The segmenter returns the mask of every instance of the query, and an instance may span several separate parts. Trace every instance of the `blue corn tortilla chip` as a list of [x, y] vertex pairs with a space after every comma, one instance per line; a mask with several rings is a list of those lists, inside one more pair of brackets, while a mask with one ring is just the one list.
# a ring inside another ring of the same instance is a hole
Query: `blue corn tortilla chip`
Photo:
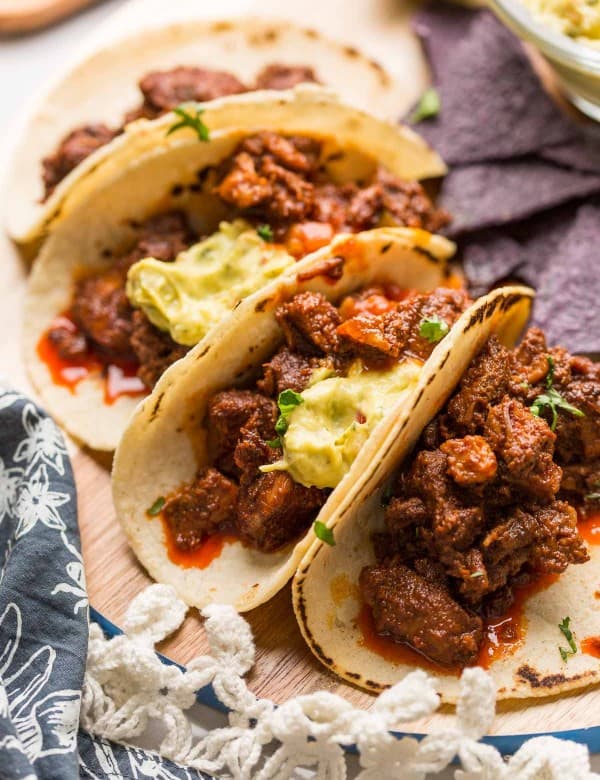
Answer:
[[508, 224], [522, 220], [532, 215], [555, 207], [574, 199], [581, 198], [600, 192], [600, 175], [584, 173], [556, 166], [532, 157], [511, 161], [465, 166], [452, 169], [443, 182], [440, 198], [440, 205], [451, 213], [453, 220], [447, 230], [448, 235], [455, 237], [465, 233]]
[[[509, 159], [535, 152], [544, 147], [571, 141], [577, 137], [572, 124], [561, 112], [543, 88], [529, 61], [519, 40], [488, 11], [475, 12], [466, 32], [457, 43], [457, 28], [451, 23], [448, 43], [442, 54], [442, 22], [429, 26], [429, 37], [423, 33], [427, 28], [427, 16], [421, 15], [417, 25], [431, 59], [441, 100], [441, 109], [437, 117], [419, 122], [415, 128], [442, 156], [450, 165]], [[435, 11], [436, 6], [429, 6], [429, 14], [438, 13], [444, 18], [444, 11]]]
[[573, 141], [541, 149], [538, 154], [541, 158], [563, 166], [584, 172], [600, 173], [600, 131], [597, 127], [590, 131], [584, 132]]
[[447, 61], [453, 51], [468, 33], [471, 23], [477, 18], [477, 14], [471, 9], [449, 3], [442, 3], [434, 2], [423, 6], [412, 18], [413, 29], [420, 39], [431, 68], [434, 79], [438, 80], [445, 69]]
[[544, 269], [538, 281], [532, 322], [544, 330], [550, 343], [560, 343], [573, 352], [592, 354], [600, 354], [600, 328], [598, 322], [598, 302], [600, 298], [600, 278], [596, 261], [600, 236], [600, 200], [581, 205], [569, 225], [562, 225], [566, 230], [555, 252], [548, 256]]
[[549, 257], [555, 254], [568, 226], [572, 223], [577, 212], [578, 205], [569, 204], [546, 212], [513, 225], [508, 228], [484, 231], [466, 238], [462, 245], [462, 256], [465, 273], [468, 279], [471, 291], [480, 296], [508, 279], [514, 279], [536, 287], [544, 270]]

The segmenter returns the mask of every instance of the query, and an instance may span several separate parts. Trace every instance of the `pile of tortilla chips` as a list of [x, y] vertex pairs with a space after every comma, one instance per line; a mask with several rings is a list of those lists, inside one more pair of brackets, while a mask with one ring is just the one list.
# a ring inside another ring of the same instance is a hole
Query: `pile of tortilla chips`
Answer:
[[455, 216], [447, 232], [459, 241], [465, 271], [474, 293], [479, 294], [508, 279], [522, 280], [538, 290], [533, 322], [546, 330], [550, 342], [561, 342], [573, 352], [600, 353], [600, 334], [595, 313], [600, 294], [600, 275], [594, 269], [600, 235], [600, 127], [571, 120], [546, 93], [520, 41], [489, 12], [434, 2], [419, 12], [414, 25], [429, 59], [441, 106], [437, 116], [418, 122], [418, 130], [443, 156], [452, 167], [442, 186], [441, 204]]

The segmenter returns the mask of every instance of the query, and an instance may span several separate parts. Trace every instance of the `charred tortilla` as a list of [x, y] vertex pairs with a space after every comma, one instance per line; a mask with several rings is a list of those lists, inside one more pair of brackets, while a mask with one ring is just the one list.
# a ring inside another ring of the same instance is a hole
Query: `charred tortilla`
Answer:
[[[577, 689], [598, 680], [598, 660], [585, 653], [585, 639], [596, 637], [598, 620], [595, 572], [598, 562], [597, 546], [587, 547], [577, 520], [594, 509], [593, 485], [597, 479], [598, 369], [589, 360], [570, 356], [563, 348], [548, 348], [540, 330], [531, 329], [513, 355], [492, 337], [511, 347], [519, 329], [503, 330], [511, 318], [494, 320], [500, 310], [509, 311], [514, 290], [498, 289], [477, 303], [482, 316], [461, 321], [453, 328], [459, 339], [446, 367], [429, 385], [430, 399], [425, 417], [406, 414], [391, 428], [380, 459], [358, 500], [339, 511], [334, 547], [315, 541], [298, 567], [293, 586], [294, 607], [303, 634], [314, 654], [330, 669], [354, 684], [376, 693], [395, 683], [416, 666], [438, 662], [433, 668], [443, 700], [454, 703], [459, 691], [458, 671], [467, 664], [484, 663], [496, 684], [498, 698], [540, 697]], [[515, 641], [486, 646], [481, 617], [498, 624], [512, 615], [518, 633]], [[510, 612], [514, 590], [531, 586], [516, 614]], [[434, 505], [436, 533], [429, 536]], [[380, 640], [372, 644], [370, 620]], [[406, 457], [431, 418], [411, 457]], [[512, 325], [522, 325], [525, 318], [517, 316]]]

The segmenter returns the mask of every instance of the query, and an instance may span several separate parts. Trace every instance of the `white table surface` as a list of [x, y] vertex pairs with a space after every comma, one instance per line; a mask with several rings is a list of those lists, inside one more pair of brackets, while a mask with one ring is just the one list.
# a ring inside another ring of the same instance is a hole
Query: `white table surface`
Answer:
[[[44, 82], [64, 70], [79, 52], [98, 42], [135, 27], [142, 4], [144, 21], [152, 20], [158, 22], [167, 15], [171, 20], [179, 14], [184, 16], [192, 6], [197, 16], [199, 5], [206, 16], [224, 16], [250, 12], [275, 14], [318, 27], [341, 39], [344, 34], [344, 16], [348, 19], [348, 14], [365, 13], [365, 9], [344, 0], [329, 0], [325, 8], [322, 4], [289, 0], [284, 6], [277, 0], [155, 0], [103, 0], [103, 2], [49, 29], [25, 36], [0, 38], [0, 180], [24, 111]], [[197, 706], [192, 713], [199, 732], [204, 728], [214, 728], [225, 724], [225, 718], [205, 707]], [[349, 778], [354, 777], [358, 770], [356, 758], [349, 757]], [[150, 732], [143, 741], [143, 747], [154, 748], [153, 736]], [[394, 43], [389, 28], [386, 32], [384, 45], [389, 49]], [[600, 754], [592, 759], [593, 769], [600, 773]], [[354, 33], [353, 42], [369, 49], [369, 40], [357, 40]], [[436, 776], [442, 780], [453, 778], [453, 772], [448, 771]], [[389, 4], [389, 0], [369, 0], [371, 6]], [[297, 778], [313, 777], [313, 772], [300, 771]], [[346, 8], [346, 14], [338, 14], [335, 7]], [[405, 46], [415, 45], [405, 39], [401, 42]], [[406, 3], [405, 13], [410, 13], [410, 4]], [[6, 372], [7, 367], [0, 367], [0, 372]], [[352, 23], [355, 31], [356, 17]]]

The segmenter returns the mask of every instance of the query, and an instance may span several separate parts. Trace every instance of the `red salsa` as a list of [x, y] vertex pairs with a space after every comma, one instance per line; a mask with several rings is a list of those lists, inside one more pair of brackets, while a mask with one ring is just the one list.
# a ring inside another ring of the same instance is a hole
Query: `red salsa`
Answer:
[[91, 376], [101, 375], [103, 380], [104, 402], [110, 405], [123, 396], [135, 397], [147, 394], [148, 390], [144, 384], [137, 376], [138, 365], [133, 361], [109, 360], [89, 344], [84, 352], [76, 358], [68, 359], [61, 356], [56, 345], [49, 336], [50, 332], [56, 329], [66, 330], [74, 334], [78, 331], [76, 324], [67, 312], [56, 317], [37, 343], [37, 354], [48, 368], [54, 384], [65, 387], [74, 394], [78, 383]]

